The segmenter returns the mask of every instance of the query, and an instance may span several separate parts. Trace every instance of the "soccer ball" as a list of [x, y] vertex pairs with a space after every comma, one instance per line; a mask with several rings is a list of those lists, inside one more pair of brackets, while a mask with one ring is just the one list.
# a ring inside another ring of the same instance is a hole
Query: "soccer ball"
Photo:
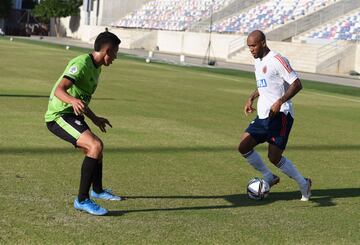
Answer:
[[256, 177], [252, 179], [251, 179], [248, 184], [247, 187], [247, 193], [250, 199], [261, 200], [267, 197], [269, 193], [270, 189], [270, 187], [268, 183], [264, 180]]

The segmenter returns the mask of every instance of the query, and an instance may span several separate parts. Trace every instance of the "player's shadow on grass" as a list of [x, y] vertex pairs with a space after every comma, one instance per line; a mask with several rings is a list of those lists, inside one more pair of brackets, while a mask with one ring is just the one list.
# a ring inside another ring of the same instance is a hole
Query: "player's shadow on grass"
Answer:
[[[274, 202], [281, 201], [285, 201], [300, 200], [300, 191], [293, 191], [291, 192], [272, 192], [267, 199], [258, 201], [249, 199], [247, 194], [240, 194], [217, 196], [129, 196], [124, 198], [129, 200], [134, 199], [163, 199], [164, 201], [167, 199], [174, 199], [205, 200], [209, 200], [210, 205], [200, 206], [191, 206], [160, 208], [137, 209], [109, 211], [108, 216], [120, 216], [128, 213], [145, 212], [174, 211], [208, 210], [213, 209], [223, 209], [243, 207], [267, 205]], [[322, 207], [337, 206], [334, 199], [341, 198], [360, 197], [360, 188], [343, 188], [341, 189], [318, 189], [312, 190], [312, 197], [309, 202], [303, 203], [306, 205], [309, 203], [309, 207]], [[230, 204], [224, 205], [211, 205], [211, 200], [217, 203], [217, 199], [226, 200]], [[315, 206], [311, 205], [311, 203], [315, 203]]]
[[[232, 152], [235, 154], [237, 154], [236, 146], [166, 146], [162, 147], [158, 146], [130, 147], [113, 147], [105, 147], [104, 152], [107, 153], [178, 153], [205, 152], [203, 153], [212, 152]], [[0, 148], [0, 153], [5, 154], [49, 154], [50, 151], [53, 154], [67, 154], [74, 150], [70, 147], [30, 147], [4, 147]], [[358, 151], [360, 148], [360, 144], [349, 145], [297, 145], [289, 147], [289, 151], [330, 151], [328, 150], [337, 151]]]
[[[0, 97], [7, 97], [24, 98], [44, 98], [48, 99], [49, 97], [49, 95], [37, 95], [21, 94], [0, 94]], [[93, 100], [114, 100], [114, 98], [93, 98]]]

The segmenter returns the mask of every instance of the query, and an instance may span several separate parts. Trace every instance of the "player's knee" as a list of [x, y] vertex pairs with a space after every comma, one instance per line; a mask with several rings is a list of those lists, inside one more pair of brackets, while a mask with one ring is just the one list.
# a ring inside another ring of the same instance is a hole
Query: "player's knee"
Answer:
[[241, 142], [238, 146], [238, 151], [243, 155], [247, 154], [248, 152], [252, 150], [253, 149], [249, 149], [249, 147], [245, 144], [243, 143], [245, 142]]
[[90, 146], [90, 152], [91, 150], [92, 154], [94, 154], [98, 156], [100, 156], [102, 154], [103, 148], [103, 144], [101, 140], [96, 139], [96, 140], [93, 141]]

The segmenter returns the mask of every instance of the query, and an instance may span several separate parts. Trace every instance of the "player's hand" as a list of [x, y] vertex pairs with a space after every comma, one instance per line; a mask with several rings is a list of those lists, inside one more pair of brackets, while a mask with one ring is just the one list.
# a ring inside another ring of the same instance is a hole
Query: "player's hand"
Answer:
[[269, 113], [269, 117], [271, 118], [275, 116], [279, 113], [279, 112], [281, 108], [282, 102], [280, 99], [276, 101], [272, 106]]
[[112, 129], [112, 126], [109, 121], [105, 118], [100, 117], [96, 117], [93, 121], [93, 123], [99, 127], [101, 131], [106, 133], [106, 125], [110, 126]]
[[244, 107], [244, 112], [247, 117], [249, 114], [254, 112], [255, 110], [256, 112], [256, 109], [252, 107], [253, 102], [249, 99], [246, 103]]
[[74, 98], [72, 102], [71, 102], [75, 115], [79, 115], [83, 114], [86, 107], [83, 101], [79, 99]]

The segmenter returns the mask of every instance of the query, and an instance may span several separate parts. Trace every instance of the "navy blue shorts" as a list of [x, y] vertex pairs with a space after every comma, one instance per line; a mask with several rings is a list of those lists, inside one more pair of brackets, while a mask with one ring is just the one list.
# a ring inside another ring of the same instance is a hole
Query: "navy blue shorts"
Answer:
[[267, 142], [274, 145], [278, 146], [280, 149], [285, 150], [286, 146], [291, 129], [294, 119], [289, 112], [286, 116], [283, 112], [279, 112], [276, 116], [272, 118], [260, 119], [257, 117], [253, 120], [245, 131], [249, 133], [256, 141], [258, 143], [262, 143]]

